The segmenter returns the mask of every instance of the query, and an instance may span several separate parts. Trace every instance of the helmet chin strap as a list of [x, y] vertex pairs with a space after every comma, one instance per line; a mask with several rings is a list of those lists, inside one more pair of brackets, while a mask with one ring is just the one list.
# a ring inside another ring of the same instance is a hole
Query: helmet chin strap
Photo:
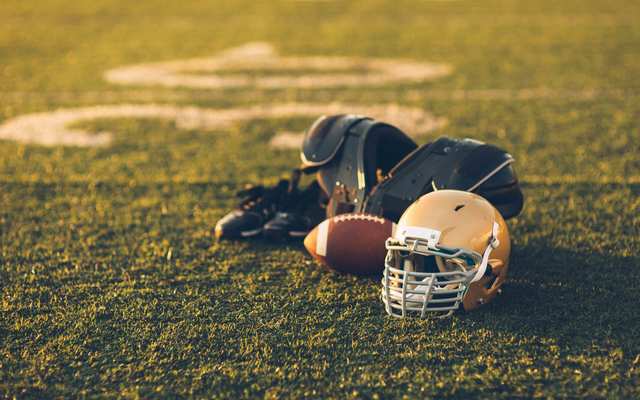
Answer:
[[493, 249], [497, 248], [500, 244], [497, 238], [499, 227], [498, 223], [494, 221], [493, 225], [491, 238], [489, 240], [489, 244], [485, 250], [482, 259], [481, 263], [476, 272], [476, 273], [470, 283], [478, 281], [483, 277], [486, 272], [487, 267], [490, 255]]

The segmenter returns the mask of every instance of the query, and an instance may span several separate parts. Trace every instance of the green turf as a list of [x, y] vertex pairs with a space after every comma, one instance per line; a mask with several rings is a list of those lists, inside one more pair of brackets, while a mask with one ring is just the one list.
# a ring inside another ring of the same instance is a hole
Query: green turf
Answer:
[[[260, 242], [214, 243], [209, 231], [234, 202], [233, 192], [247, 182], [272, 182], [297, 164], [296, 151], [272, 151], [266, 144], [277, 131], [303, 130], [313, 118], [252, 121], [214, 132], [182, 131], [169, 122], [125, 119], [91, 121], [82, 126], [116, 133], [113, 146], [95, 149], [32, 146], [0, 140], [0, 397], [294, 397], [298, 398], [351, 397], [579, 397], [640, 398], [640, 83], [640, 5], [631, 1], [436, 1], [296, 2], [24, 1], [6, 0], [0, 3], [0, 121], [30, 112], [96, 104], [152, 101], [160, 103], [220, 107], [298, 101], [341, 101], [362, 104], [392, 102], [421, 107], [449, 120], [448, 127], [431, 135], [471, 136], [501, 145], [515, 154], [527, 201], [523, 214], [509, 223], [513, 238], [511, 279], [501, 298], [483, 310], [444, 321], [396, 321], [386, 316], [380, 302], [378, 281], [339, 275], [321, 269], [297, 245], [281, 246]], [[453, 64], [454, 74], [431, 83], [327, 90], [195, 90], [118, 87], [101, 79], [105, 69], [127, 64], [212, 55], [221, 50], [256, 40], [271, 42], [285, 55], [401, 57]], [[445, 94], [455, 90], [478, 91], [488, 89], [512, 90], [512, 98], [454, 98]], [[550, 89], [550, 95], [536, 98], [517, 97], [518, 89]], [[594, 90], [598, 95], [582, 99], [571, 92]]]

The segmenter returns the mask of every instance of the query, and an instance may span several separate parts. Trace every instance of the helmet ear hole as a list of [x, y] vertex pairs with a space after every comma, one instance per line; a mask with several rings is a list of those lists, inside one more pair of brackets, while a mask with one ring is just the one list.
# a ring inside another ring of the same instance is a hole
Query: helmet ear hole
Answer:
[[498, 275], [492, 275], [484, 282], [483, 286], [488, 290], [492, 289], [498, 278]]
[[502, 260], [498, 259], [490, 259], [488, 262], [491, 268], [492, 274], [496, 276], [500, 275], [501, 272], [504, 267], [504, 264]]
[[487, 269], [487, 273], [484, 275], [490, 277], [484, 282], [484, 287], [488, 290], [493, 289], [502, 273], [503, 268], [504, 264], [501, 260], [497, 259], [490, 259], [488, 262], [490, 268]]

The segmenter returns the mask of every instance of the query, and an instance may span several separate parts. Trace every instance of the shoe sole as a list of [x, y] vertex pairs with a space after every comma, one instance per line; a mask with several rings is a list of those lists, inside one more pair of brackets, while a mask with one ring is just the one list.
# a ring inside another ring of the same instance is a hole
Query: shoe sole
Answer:
[[309, 232], [307, 231], [291, 231], [288, 233], [290, 237], [292, 237], [297, 238], [306, 236]]
[[244, 238], [252, 237], [258, 235], [263, 232], [262, 228], [257, 229], [248, 231], [242, 231], [241, 230], [240, 235]]
[[268, 239], [275, 240], [280, 240], [288, 238], [286, 237], [297, 239], [304, 237], [308, 234], [308, 231], [289, 231], [274, 229], [264, 229], [263, 232], [264, 237]]

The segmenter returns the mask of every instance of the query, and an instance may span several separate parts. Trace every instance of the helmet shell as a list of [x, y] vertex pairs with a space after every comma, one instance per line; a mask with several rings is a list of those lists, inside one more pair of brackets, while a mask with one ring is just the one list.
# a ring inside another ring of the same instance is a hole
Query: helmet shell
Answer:
[[438, 245], [450, 248], [458, 248], [473, 251], [481, 255], [485, 252], [492, 236], [494, 222], [498, 224], [497, 238], [499, 242], [498, 246], [492, 250], [489, 260], [492, 273], [471, 284], [463, 302], [464, 310], [470, 310], [490, 301], [494, 298], [506, 278], [511, 247], [508, 228], [500, 212], [484, 198], [473, 193], [455, 190], [439, 190], [422, 196], [409, 207], [400, 218], [396, 231], [396, 239], [401, 235], [404, 227], [415, 227], [433, 229], [441, 232]]

